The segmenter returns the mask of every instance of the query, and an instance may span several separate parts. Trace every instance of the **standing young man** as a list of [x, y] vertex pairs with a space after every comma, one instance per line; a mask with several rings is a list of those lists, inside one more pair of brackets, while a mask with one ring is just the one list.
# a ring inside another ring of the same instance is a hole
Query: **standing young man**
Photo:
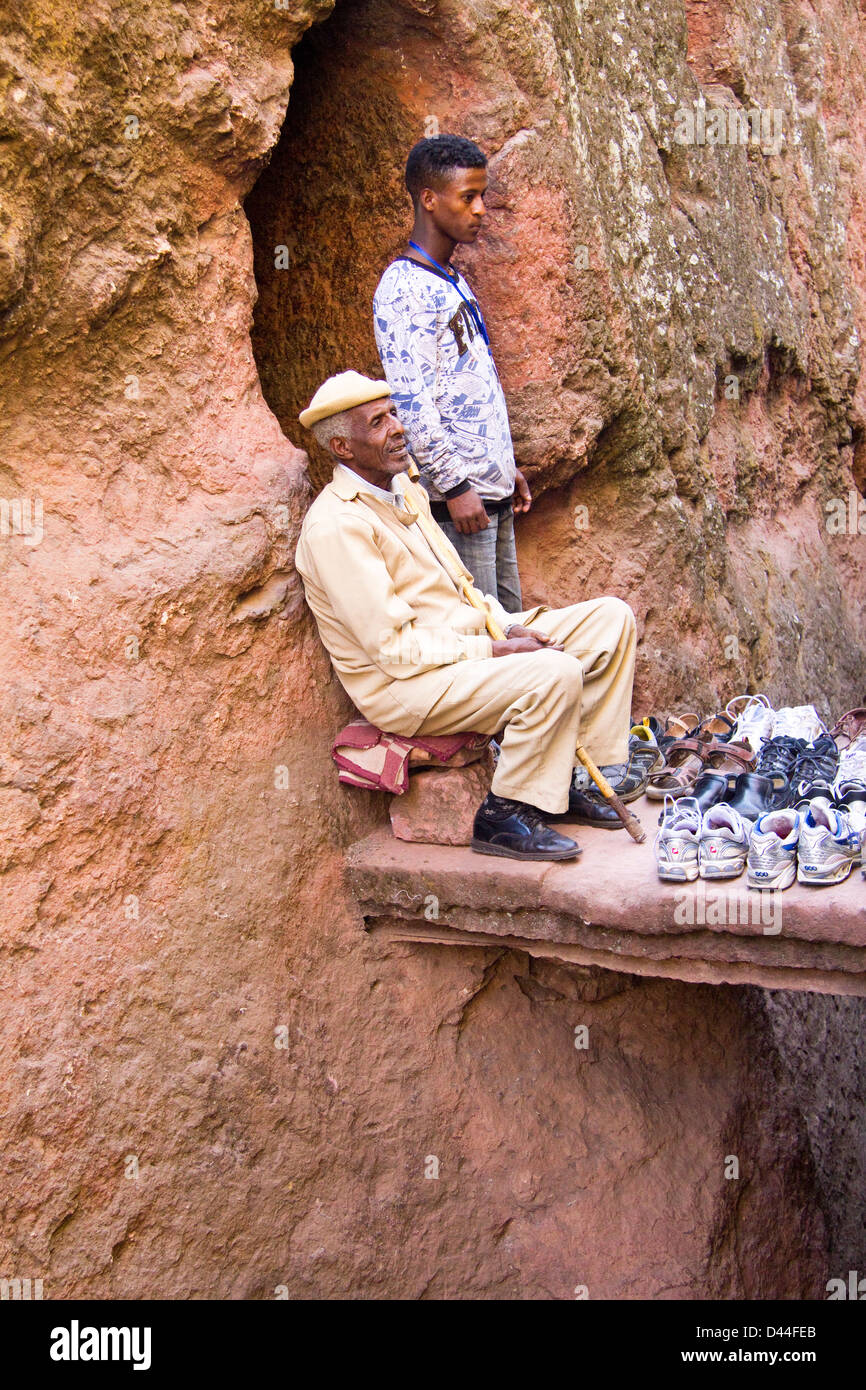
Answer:
[[483, 198], [487, 188], [486, 157], [475, 143], [452, 134], [418, 141], [408, 156], [405, 178], [416, 216], [407, 250], [386, 268], [374, 296], [374, 331], [387, 382], [431, 501], [431, 510], [483, 592], [495, 595], [508, 613], [522, 610], [512, 513], [528, 511], [532, 500], [527, 482], [515, 464], [505, 399], [491, 352], [484, 318], [469, 285], [449, 263], [456, 245], [475, 243], [485, 211]]

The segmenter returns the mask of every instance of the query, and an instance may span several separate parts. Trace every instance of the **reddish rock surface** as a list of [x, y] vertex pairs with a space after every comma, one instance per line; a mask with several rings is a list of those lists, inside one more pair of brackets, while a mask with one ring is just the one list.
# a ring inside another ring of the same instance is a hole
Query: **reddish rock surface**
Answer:
[[404, 795], [391, 797], [389, 815], [392, 832], [398, 839], [433, 844], [465, 846], [471, 842], [475, 812], [489, 790], [493, 770], [492, 759], [462, 768], [411, 773], [409, 787]]
[[[640, 704], [692, 705], [761, 681], [772, 695], [862, 704], [862, 541], [825, 531], [823, 505], [863, 480], [863, 389], [854, 327], [863, 332], [864, 130], [863, 24], [854, 3], [764, 5], [767, 43], [729, 7], [549, 6], [439, 3], [271, 4], [148, 1], [120, 10], [62, 0], [0, 19], [0, 117], [4, 163], [0, 242], [0, 499], [41, 508], [40, 535], [4, 523], [0, 776], [3, 1180], [0, 1277], [43, 1278], [46, 1297], [269, 1298], [284, 1284], [293, 1296], [570, 1298], [584, 1284], [592, 1297], [822, 1296], [825, 1276], [864, 1266], [861, 1012], [752, 992], [571, 972], [495, 948], [449, 951], [371, 941], [343, 877], [343, 849], [388, 818], [384, 798], [338, 788], [328, 745], [350, 713], [306, 614], [290, 557], [311, 489], [295, 415], [314, 385], [337, 366], [375, 367], [367, 306], [376, 280], [407, 224], [399, 167], [428, 118], [477, 137], [493, 157], [490, 227], [467, 266], [487, 307], [519, 448], [540, 500], [519, 532], [527, 601], [613, 590], [631, 598], [641, 622]], [[672, 145], [672, 108], [697, 97], [699, 82], [785, 106], [793, 137], [777, 157]], [[574, 1026], [588, 1023], [593, 1045], [584, 1057], [574, 1047]], [[740, 1155], [741, 1186], [723, 1178], [729, 1153]], [[815, 1018], [832, 1066], [808, 1047]], [[731, 371], [742, 381], [739, 403], [723, 395]]]

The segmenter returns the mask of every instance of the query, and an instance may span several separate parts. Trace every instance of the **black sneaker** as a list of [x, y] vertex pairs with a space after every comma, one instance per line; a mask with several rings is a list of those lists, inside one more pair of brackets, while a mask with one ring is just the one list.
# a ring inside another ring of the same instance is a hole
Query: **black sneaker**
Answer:
[[807, 747], [805, 740], [784, 735], [768, 739], [762, 743], [754, 770], [754, 773], [770, 780], [773, 784], [772, 805], [771, 809], [785, 809], [795, 800], [794, 791], [794, 777], [798, 760]]
[[[629, 744], [629, 759], [626, 764], [610, 765], [600, 769], [613, 789], [623, 802], [634, 800], [643, 795], [647, 785], [649, 773], [645, 770], [646, 764], [646, 755], [642, 750], [634, 750]], [[658, 749], [653, 747], [650, 752], [653, 759], [658, 758]]]
[[665, 760], [658, 745], [657, 741], [651, 742], [645, 741], [630, 733], [628, 744], [628, 768], [641, 771], [647, 779], [651, 772], [661, 769]]
[[821, 735], [810, 744], [805, 746], [798, 758], [790, 781], [797, 801], [809, 801], [820, 796], [834, 800], [834, 783], [839, 765], [839, 752], [834, 739], [828, 735]]
[[519, 801], [499, 797], [490, 792], [475, 815], [471, 848], [480, 853], [523, 860], [562, 860], [574, 858], [582, 852], [576, 842], [552, 829], [546, 824], [545, 813], [533, 806]]

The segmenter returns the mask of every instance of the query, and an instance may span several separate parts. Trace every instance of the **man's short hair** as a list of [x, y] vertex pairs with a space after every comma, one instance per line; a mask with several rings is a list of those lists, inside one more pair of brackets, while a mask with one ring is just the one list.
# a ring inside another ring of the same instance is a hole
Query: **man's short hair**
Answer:
[[314, 422], [310, 427], [314, 436], [321, 447], [331, 454], [330, 441], [334, 436], [347, 440], [351, 437], [351, 424], [349, 420], [349, 411], [346, 410]]
[[443, 134], [438, 136], [422, 139], [414, 145], [408, 156], [405, 173], [405, 184], [415, 206], [424, 187], [439, 187], [457, 169], [486, 167], [487, 159], [480, 148], [471, 140], [451, 134]]

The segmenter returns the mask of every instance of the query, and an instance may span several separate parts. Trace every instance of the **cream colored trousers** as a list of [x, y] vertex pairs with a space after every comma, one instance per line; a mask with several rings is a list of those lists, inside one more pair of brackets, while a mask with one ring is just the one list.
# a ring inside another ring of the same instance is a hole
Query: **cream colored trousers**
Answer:
[[[474, 731], [492, 735], [505, 728], [491, 790], [499, 796], [524, 801], [550, 813], [566, 811], [578, 737], [596, 765], [626, 763], [636, 645], [634, 614], [625, 602], [613, 597], [605, 597], [542, 613], [529, 624], [564, 644], [564, 652], [544, 650], [455, 663], [453, 680], [416, 731], [420, 735]], [[524, 615], [516, 612], [511, 621], [521, 622]]]

